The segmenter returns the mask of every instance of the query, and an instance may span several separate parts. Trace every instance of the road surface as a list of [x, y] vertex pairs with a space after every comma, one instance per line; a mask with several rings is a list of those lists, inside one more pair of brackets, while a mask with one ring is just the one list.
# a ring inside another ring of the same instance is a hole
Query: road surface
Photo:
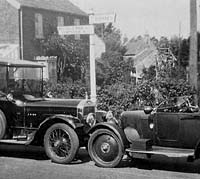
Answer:
[[169, 158], [161, 156], [156, 156], [151, 159], [139, 159], [135, 161], [132, 161], [126, 158], [122, 162], [121, 166], [117, 168], [100, 168], [96, 166], [93, 161], [91, 161], [85, 149], [80, 150], [76, 160], [72, 164], [66, 165], [61, 165], [53, 163], [46, 157], [42, 149], [24, 148], [14, 147], [18, 150], [13, 150], [0, 146], [0, 179], [129, 179], [127, 178], [136, 179], [200, 179], [200, 161], [196, 161], [193, 163], [188, 163], [185, 158]]

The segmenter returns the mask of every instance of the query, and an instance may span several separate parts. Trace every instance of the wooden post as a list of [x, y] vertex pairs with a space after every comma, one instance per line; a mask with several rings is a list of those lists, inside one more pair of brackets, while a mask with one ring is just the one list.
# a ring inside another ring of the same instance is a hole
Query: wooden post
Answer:
[[[196, 0], [190, 0], [190, 49], [189, 66], [189, 81], [192, 87], [198, 92], [198, 82], [197, 84], [198, 78], [197, 60], [197, 4]], [[198, 104], [198, 99], [196, 94], [195, 101], [195, 103]]]
[[90, 85], [91, 91], [91, 100], [94, 102], [96, 102], [97, 98], [96, 93], [96, 76], [95, 61], [95, 45], [94, 34], [90, 34], [90, 83], [91, 87]]

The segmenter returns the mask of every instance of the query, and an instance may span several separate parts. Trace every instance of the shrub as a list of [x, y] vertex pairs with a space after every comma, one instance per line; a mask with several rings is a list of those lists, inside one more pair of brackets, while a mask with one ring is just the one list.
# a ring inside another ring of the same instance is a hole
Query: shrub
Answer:
[[51, 92], [52, 96], [56, 98], [85, 98], [86, 92], [86, 85], [80, 81], [77, 81], [73, 82], [70, 78], [65, 81], [59, 81], [57, 84], [53, 84], [49, 82], [45, 82], [44, 85], [44, 95], [45, 95], [49, 92]]
[[154, 81], [146, 80], [140, 83], [136, 86], [132, 84], [122, 83], [117, 83], [110, 85], [105, 86], [99, 89], [97, 93], [98, 95], [98, 99], [97, 108], [103, 110], [112, 110], [116, 116], [120, 115], [122, 111], [132, 110], [139, 109], [144, 109], [142, 108], [146, 105], [156, 106], [156, 103], [160, 102], [165, 99], [172, 97], [180, 96], [191, 95], [195, 94], [195, 92], [190, 86], [187, 81], [182, 79], [178, 80], [169, 79], [169, 80]]

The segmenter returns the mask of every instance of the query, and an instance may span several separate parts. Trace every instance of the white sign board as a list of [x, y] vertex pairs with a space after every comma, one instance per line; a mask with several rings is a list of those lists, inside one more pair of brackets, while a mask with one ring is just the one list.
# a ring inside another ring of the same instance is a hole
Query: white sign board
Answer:
[[109, 14], [98, 14], [90, 15], [89, 18], [89, 24], [97, 24], [106, 23], [115, 22], [116, 16], [116, 14], [115, 13], [111, 13]]
[[80, 25], [78, 26], [59, 26], [57, 27], [59, 35], [70, 35], [85, 34], [94, 34], [94, 26], [92, 25]]

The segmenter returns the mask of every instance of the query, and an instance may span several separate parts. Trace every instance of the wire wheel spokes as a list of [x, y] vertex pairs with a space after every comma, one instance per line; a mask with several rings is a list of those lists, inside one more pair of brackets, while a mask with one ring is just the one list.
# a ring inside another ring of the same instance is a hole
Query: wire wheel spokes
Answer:
[[49, 142], [50, 146], [55, 154], [60, 157], [64, 157], [68, 156], [71, 148], [71, 141], [69, 135], [65, 130], [61, 129], [58, 128], [58, 129], [53, 130], [50, 135], [49, 138]]

